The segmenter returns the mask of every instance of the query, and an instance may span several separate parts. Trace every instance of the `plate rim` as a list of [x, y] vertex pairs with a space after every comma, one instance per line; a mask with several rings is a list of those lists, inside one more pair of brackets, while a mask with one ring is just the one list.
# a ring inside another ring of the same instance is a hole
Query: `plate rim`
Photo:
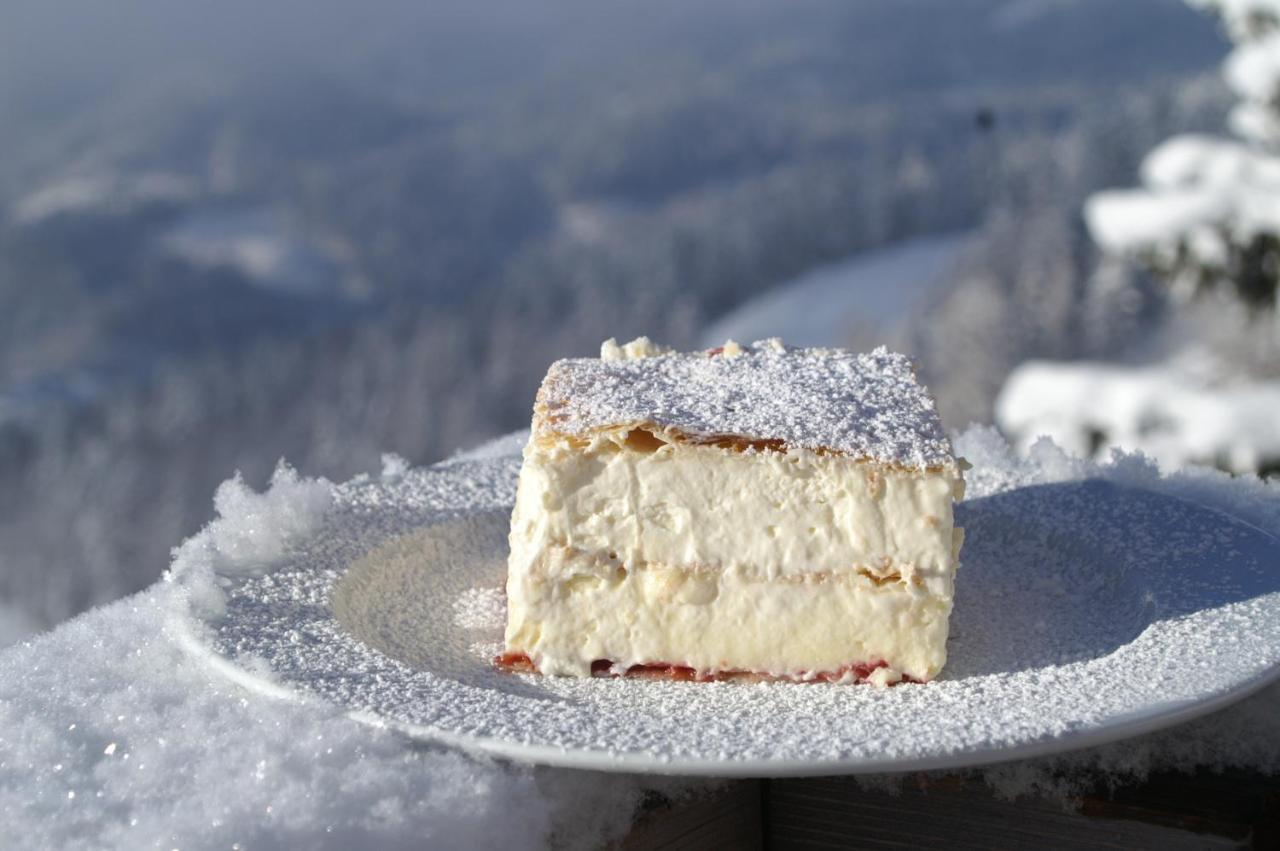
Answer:
[[416, 742], [448, 745], [472, 754], [549, 767], [651, 775], [751, 779], [892, 774], [982, 767], [1085, 749], [1159, 731], [1226, 708], [1280, 680], [1280, 663], [1237, 686], [1202, 700], [1191, 699], [1161, 703], [1149, 712], [1137, 711], [1104, 726], [1082, 728], [1054, 737], [1006, 747], [964, 750], [935, 756], [885, 759], [846, 758], [805, 760], [733, 759], [727, 760], [675, 757], [663, 760], [648, 753], [612, 753], [595, 749], [529, 744], [496, 737], [471, 735], [391, 719], [369, 712], [353, 711], [346, 714], [355, 721], [399, 733]]
[[[1052, 755], [1102, 745], [1164, 729], [1224, 709], [1280, 680], [1280, 662], [1236, 686], [1201, 700], [1169, 701], [1123, 716], [1105, 726], [1081, 728], [1049, 738], [1006, 747], [969, 749], [935, 756], [870, 760], [863, 758], [841, 758], [826, 760], [780, 760], [762, 759], [722, 760], [672, 757], [664, 760], [645, 752], [626, 753], [525, 743], [500, 737], [470, 735], [442, 728], [401, 721], [366, 710], [348, 710], [342, 714], [356, 723], [398, 734], [416, 743], [454, 747], [469, 754], [555, 768], [656, 775], [745, 779], [904, 773], [980, 767]], [[300, 703], [316, 697], [294, 686], [275, 682], [229, 660], [200, 639], [187, 623], [178, 622], [174, 631], [180, 647], [235, 684], [265, 697]]]

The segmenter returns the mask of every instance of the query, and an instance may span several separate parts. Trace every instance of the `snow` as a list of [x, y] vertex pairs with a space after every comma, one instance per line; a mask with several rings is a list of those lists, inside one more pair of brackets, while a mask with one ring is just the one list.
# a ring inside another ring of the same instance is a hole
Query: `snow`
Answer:
[[1085, 362], [1028, 361], [1016, 369], [1008, 379], [997, 400], [995, 414], [998, 425], [1024, 449], [1044, 435], [1072, 453], [1103, 458], [1114, 448], [1147, 453], [1170, 471], [1190, 464], [1217, 465], [1242, 474], [1280, 461], [1280, 381], [1238, 379], [1229, 383], [1212, 378], [1213, 366], [1189, 354], [1168, 363], [1140, 366]]
[[1280, 159], [1236, 141], [1187, 134], [1166, 141], [1151, 152], [1141, 168], [1145, 189], [1104, 191], [1093, 195], [1086, 203], [1084, 214], [1092, 236], [1104, 250], [1119, 254], [1154, 254], [1158, 262], [1171, 265], [1177, 257], [1180, 244], [1185, 244], [1205, 265], [1221, 267], [1227, 260], [1230, 243], [1244, 243], [1258, 234], [1280, 232]]
[[1280, 233], [1280, 113], [1280, 5], [1272, 0], [1189, 0], [1192, 5], [1219, 13], [1235, 46], [1224, 64], [1224, 78], [1240, 99], [1230, 113], [1229, 124], [1240, 140], [1186, 134], [1166, 141], [1149, 154], [1141, 168], [1143, 189], [1099, 192], [1086, 202], [1085, 219], [1096, 242], [1108, 252], [1140, 260], [1171, 281], [1175, 291], [1184, 297], [1247, 272], [1240, 270], [1241, 256], [1258, 236]]
[[[750, 301], [715, 322], [702, 335], [701, 344], [706, 347], [722, 345], [727, 339], [747, 341], [779, 336], [791, 345], [810, 347], [847, 345], [849, 334], [863, 325], [882, 333], [902, 320], [909, 310], [945, 282], [947, 269], [969, 236], [968, 232], [913, 240], [884, 249], [857, 254], [845, 260], [813, 270]], [[886, 337], [876, 342], [891, 343]]]
[[215, 568], [224, 575], [239, 575], [262, 572], [280, 557], [290, 545], [312, 534], [319, 526], [333, 502], [332, 485], [325, 479], [302, 480], [293, 469], [281, 461], [274, 472], [268, 490], [259, 495], [244, 483], [239, 473], [218, 487], [214, 497], [214, 506], [218, 516], [208, 527], [207, 532], [211, 552], [216, 554]]
[[529, 437], [528, 430], [515, 432], [488, 441], [472, 449], [457, 453], [448, 461], [474, 460], [520, 455]]
[[1227, 182], [1236, 177], [1244, 164], [1240, 159], [1238, 146], [1217, 137], [1195, 134], [1188, 134], [1167, 140], [1151, 152], [1142, 164], [1140, 173], [1144, 182], [1155, 188], [1170, 189], [1193, 187], [1202, 180], [1201, 175], [1207, 171], [1212, 175], [1207, 181], [1215, 183]]
[[1280, 0], [1187, 0], [1189, 5], [1218, 14], [1222, 19], [1230, 36], [1235, 40], [1245, 40], [1255, 33], [1260, 22], [1268, 22], [1272, 26], [1280, 23]]
[[[388, 730], [356, 723], [335, 707], [310, 697], [271, 698], [244, 689], [188, 650], [188, 583], [167, 582], [66, 623], [51, 633], [0, 652], [0, 807], [7, 837], [29, 847], [478, 847], [535, 848], [554, 842], [573, 847], [596, 847], [623, 834], [646, 788], [674, 798], [708, 788], [706, 783], [547, 769], [495, 762], [437, 747], [410, 744]], [[986, 768], [977, 773], [1004, 795], [1041, 792], [1068, 798], [1101, 773], [1115, 780], [1139, 778], [1154, 770], [1229, 766], [1280, 771], [1280, 687], [1271, 687], [1238, 705], [1178, 728], [1072, 754]], [[968, 477], [984, 493], [1034, 482], [1066, 481], [1103, 472], [1113, 480], [1161, 489], [1229, 512], [1263, 529], [1280, 529], [1280, 488], [1209, 472], [1185, 472], [1163, 479], [1141, 458], [1122, 457], [1103, 468], [1069, 456], [1047, 442], [1036, 443], [1027, 457], [1013, 453], [993, 430], [976, 429], [959, 436], [956, 448], [975, 465]], [[175, 568], [189, 575], [213, 575], [213, 565], [262, 569], [324, 512], [329, 485], [281, 471], [266, 494], [254, 494], [235, 480], [224, 488], [215, 525], [177, 550]], [[491, 618], [495, 601], [482, 595], [462, 604], [455, 615], [478, 623]], [[509, 454], [525, 437], [517, 434], [484, 447], [479, 455]], [[392, 460], [387, 473], [412, 479], [414, 474]], [[282, 534], [273, 541], [269, 523], [283, 519]], [[376, 504], [370, 503], [370, 523], [380, 523]]]
[[342, 296], [345, 284], [336, 257], [337, 249], [309, 236], [280, 212], [265, 208], [232, 208], [212, 206], [191, 211], [161, 237], [160, 244], [167, 251], [198, 267], [233, 269], [255, 286], [284, 293], [311, 296]]
[[93, 212], [117, 213], [151, 203], [179, 203], [193, 198], [198, 190], [195, 181], [185, 176], [161, 172], [146, 172], [134, 175], [103, 173], [73, 174], [47, 184], [19, 200], [15, 205], [13, 214], [16, 221], [23, 224], [34, 224], [60, 215]]
[[1224, 75], [1228, 83], [1242, 100], [1233, 109], [1229, 119], [1232, 130], [1244, 138], [1265, 145], [1273, 146], [1280, 142], [1280, 118], [1275, 107], [1280, 94], [1280, 28], [1257, 39], [1240, 44], [1229, 56], [1224, 67]]
[[1238, 135], [1247, 139], [1280, 139], [1280, 117], [1267, 105], [1245, 102], [1233, 107], [1228, 118], [1229, 128]]
[[1280, 91], [1280, 29], [1258, 39], [1242, 44], [1232, 51], [1224, 65], [1224, 75], [1228, 83], [1241, 98], [1261, 103], [1270, 102]]
[[[631, 778], [546, 771], [479, 760], [439, 748], [408, 747], [398, 736], [349, 721], [342, 713], [313, 702], [274, 701], [255, 697], [197, 664], [173, 642], [166, 623], [172, 602], [159, 588], [81, 617], [41, 640], [6, 651], [0, 659], [0, 808], [9, 842], [32, 848], [163, 848], [541, 847], [554, 831], [587, 848], [624, 831], [642, 791]], [[650, 780], [650, 784], [677, 792], [684, 784]]]

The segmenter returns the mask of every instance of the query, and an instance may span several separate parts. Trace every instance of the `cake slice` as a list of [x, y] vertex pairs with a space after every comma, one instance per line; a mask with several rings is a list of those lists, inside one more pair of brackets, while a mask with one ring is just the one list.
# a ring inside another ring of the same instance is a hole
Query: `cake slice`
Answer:
[[696, 679], [742, 673], [803, 680], [928, 681], [945, 663], [949, 613], [962, 531], [953, 525], [952, 501], [963, 496], [962, 462], [956, 460], [927, 390], [917, 382], [910, 359], [882, 348], [865, 355], [836, 349], [791, 349], [774, 340], [682, 355], [640, 339], [622, 347], [608, 340], [599, 359], [565, 359], [552, 364], [538, 393], [511, 523], [505, 663], [549, 674], [583, 676], [653, 669]]

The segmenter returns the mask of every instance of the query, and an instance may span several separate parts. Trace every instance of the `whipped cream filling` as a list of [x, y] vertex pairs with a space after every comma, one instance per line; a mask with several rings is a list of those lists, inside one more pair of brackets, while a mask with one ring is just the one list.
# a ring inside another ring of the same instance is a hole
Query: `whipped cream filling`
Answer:
[[910, 470], [806, 451], [743, 451], [669, 440], [643, 429], [617, 429], [582, 439], [533, 440], [526, 448], [512, 524], [508, 588], [507, 650], [526, 653], [543, 673], [586, 675], [593, 661], [607, 659], [619, 665], [673, 663], [702, 671], [741, 670], [784, 676], [829, 673], [853, 664], [888, 663], [873, 679], [890, 683], [904, 674], [927, 681], [943, 664], [955, 566], [962, 534], [952, 522], [952, 500], [963, 495], [959, 473]]
[[544, 561], [556, 569], [512, 576], [508, 585], [508, 648], [525, 653], [542, 674], [589, 676], [593, 660], [609, 660], [619, 668], [645, 664], [681, 665], [703, 673], [741, 671], [800, 679], [832, 674], [857, 679], [850, 666], [888, 663], [870, 675], [871, 681], [883, 685], [908, 677], [931, 680], [946, 661], [945, 645], [951, 602], [914, 585], [878, 584], [860, 573], [848, 573], [807, 581], [758, 581], [736, 573], [709, 573], [652, 565], [626, 570], [615, 559], [565, 550], [547, 550]]
[[564, 546], [587, 552], [615, 553], [624, 565], [655, 564], [740, 573], [747, 578], [775, 578], [863, 569], [884, 576], [897, 572], [903, 581], [922, 584], [935, 594], [950, 597], [956, 544], [951, 502], [962, 495], [963, 480], [957, 476], [892, 468], [848, 458], [802, 451], [731, 451], [720, 447], [667, 441], [648, 431], [620, 430], [595, 435], [585, 447], [562, 441], [533, 442], [526, 448], [511, 531], [511, 569], [528, 572], [544, 546]]

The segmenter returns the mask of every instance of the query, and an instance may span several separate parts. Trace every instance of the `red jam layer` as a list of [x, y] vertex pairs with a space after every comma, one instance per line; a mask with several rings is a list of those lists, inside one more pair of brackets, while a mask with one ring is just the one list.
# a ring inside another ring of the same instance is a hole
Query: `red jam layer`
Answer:
[[[687, 666], [664, 663], [654, 663], [631, 666], [622, 671], [609, 660], [597, 660], [592, 663], [591, 669], [593, 677], [635, 677], [681, 681], [709, 682], [723, 680], [749, 679], [756, 680], [780, 680], [800, 682], [830, 682], [842, 680], [847, 674], [852, 673], [857, 682], [865, 682], [875, 670], [888, 666], [884, 659], [871, 663], [855, 663], [830, 671], [781, 677], [740, 670], [726, 670], [713, 673], [701, 672]], [[522, 673], [539, 673], [528, 654], [507, 652], [494, 659], [495, 666], [507, 671]], [[903, 677], [902, 682], [923, 682], [910, 677]]]

